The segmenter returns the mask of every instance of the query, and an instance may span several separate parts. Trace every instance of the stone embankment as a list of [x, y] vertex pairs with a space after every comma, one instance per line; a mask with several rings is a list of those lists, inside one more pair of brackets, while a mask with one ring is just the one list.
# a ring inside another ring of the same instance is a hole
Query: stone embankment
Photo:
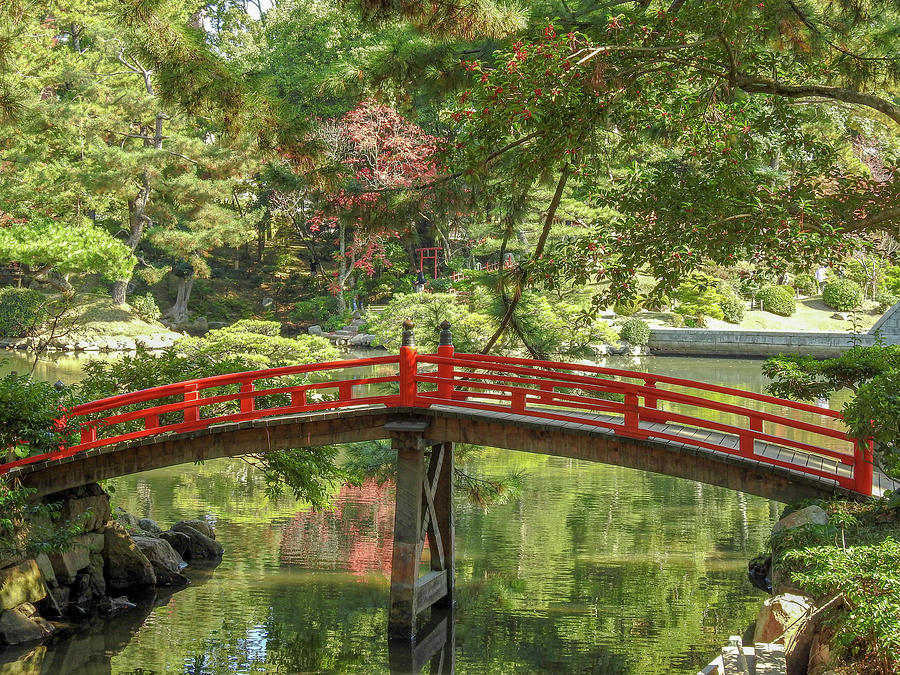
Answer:
[[[126, 352], [135, 351], [138, 346], [142, 346], [148, 349], [164, 349], [172, 345], [184, 335], [177, 333], [160, 333], [130, 338], [113, 336], [93, 338], [89, 340], [56, 340], [46, 347], [47, 352], [56, 352], [77, 353], [82, 352], [91, 353]], [[34, 350], [37, 346], [33, 338], [0, 338], [0, 348], [25, 351]]]
[[[86, 486], [46, 497], [45, 503], [60, 503], [58, 526], [63, 528], [72, 523], [81, 523], [81, 533], [73, 537], [59, 551], [0, 560], [0, 655], [12, 645], [37, 645], [62, 627], [100, 615], [108, 615], [134, 608], [133, 599], [145, 591], [157, 587], [181, 588], [190, 582], [182, 573], [189, 561], [220, 560], [224, 548], [215, 539], [213, 528], [204, 520], [180, 521], [164, 532], [153, 520], [135, 518], [120, 509], [111, 512], [108, 495], [96, 483]], [[47, 524], [31, 523], [36, 528]]]

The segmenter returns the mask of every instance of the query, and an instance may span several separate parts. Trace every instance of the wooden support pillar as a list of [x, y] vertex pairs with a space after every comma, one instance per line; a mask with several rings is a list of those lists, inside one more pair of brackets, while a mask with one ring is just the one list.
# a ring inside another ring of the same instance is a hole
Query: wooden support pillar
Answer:
[[[453, 458], [453, 443], [428, 444], [423, 433], [428, 424], [425, 420], [405, 419], [388, 423], [385, 428], [392, 432], [393, 445], [397, 452], [397, 487], [391, 581], [389, 631], [391, 639], [410, 641], [416, 639], [418, 614], [435, 605], [452, 608], [454, 581], [454, 537], [452, 494]], [[422, 556], [427, 540], [430, 556], [430, 571], [421, 576]], [[426, 451], [430, 445], [429, 460], [426, 468]]]

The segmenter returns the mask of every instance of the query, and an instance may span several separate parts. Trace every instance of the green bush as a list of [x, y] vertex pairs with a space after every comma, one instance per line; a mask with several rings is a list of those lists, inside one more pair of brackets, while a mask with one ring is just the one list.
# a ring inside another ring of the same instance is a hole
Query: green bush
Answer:
[[877, 308], [879, 312], [884, 312], [898, 302], [900, 298], [892, 293], [884, 290], [879, 290], [875, 296], [875, 300], [878, 304]]
[[762, 309], [774, 314], [785, 317], [793, 315], [796, 310], [795, 294], [793, 288], [789, 286], [776, 286], [773, 285], [764, 287], [758, 292], [756, 297]]
[[132, 296], [128, 302], [134, 314], [143, 321], [150, 323], [156, 322], [161, 317], [161, 311], [151, 293], [141, 296]]
[[670, 322], [671, 326], [676, 328], [680, 328], [685, 326], [685, 320], [683, 315], [678, 313], [673, 313], [670, 318]]
[[28, 289], [8, 287], [0, 290], [0, 336], [11, 337], [25, 337], [30, 331], [44, 323], [47, 319], [46, 304], [46, 299], [41, 293]]
[[246, 332], [273, 337], [279, 337], [281, 333], [281, 324], [276, 321], [271, 321], [248, 319], [244, 319], [219, 329], [222, 333], [246, 333]]
[[720, 304], [723, 314], [724, 321], [734, 324], [740, 324], [743, 319], [745, 310], [745, 302], [740, 298], [734, 295], [727, 295]]
[[695, 325], [705, 324], [704, 317], [710, 317], [716, 319], [723, 319], [724, 315], [721, 304], [725, 297], [718, 290], [719, 280], [707, 275], [697, 274], [678, 285], [674, 295], [680, 303], [674, 311], [687, 317], [693, 317]]
[[322, 324], [335, 315], [338, 310], [338, 304], [337, 297], [333, 295], [323, 295], [296, 303], [294, 308], [288, 315], [289, 320], [296, 322], [309, 322]]
[[648, 344], [651, 332], [648, 324], [639, 318], [633, 317], [625, 321], [620, 330], [619, 335], [621, 339], [635, 346], [643, 346]]
[[796, 275], [793, 285], [796, 291], [805, 296], [813, 296], [818, 294], [819, 290], [819, 285], [815, 278], [812, 274], [804, 273]]
[[862, 290], [858, 284], [849, 279], [839, 279], [835, 281], [827, 283], [823, 292], [822, 298], [824, 303], [832, 309], [839, 311], [848, 311], [856, 309], [860, 307], [864, 299]]

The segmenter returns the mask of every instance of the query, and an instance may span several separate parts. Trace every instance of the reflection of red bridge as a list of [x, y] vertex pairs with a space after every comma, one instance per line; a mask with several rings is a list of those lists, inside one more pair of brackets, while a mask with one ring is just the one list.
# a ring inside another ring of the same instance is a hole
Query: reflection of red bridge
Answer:
[[357, 576], [364, 576], [375, 573], [390, 577], [393, 537], [393, 502], [394, 486], [393, 482], [380, 485], [371, 478], [358, 487], [345, 485], [334, 499], [332, 510], [299, 512], [283, 530], [280, 551], [281, 564], [296, 565], [311, 569], [325, 569], [346, 570]]
[[[493, 356], [454, 353], [448, 324], [444, 325], [437, 354], [416, 354], [409, 322], [398, 355], [308, 365], [218, 376], [158, 387], [77, 406], [68, 414], [83, 421], [80, 443], [61, 450], [0, 465], [0, 474], [9, 473], [45, 494], [111, 477], [203, 459], [346, 442], [391, 438], [398, 457], [391, 596], [392, 631], [410, 636], [418, 611], [437, 602], [451, 602], [453, 594], [452, 444], [463, 442], [597, 461], [702, 481], [784, 501], [835, 494], [871, 495], [893, 486], [882, 474], [873, 475], [872, 450], [849, 439], [838, 412], [751, 392], [665, 376], [584, 365]], [[343, 370], [368, 366], [390, 371], [385, 375], [345, 376]], [[432, 572], [419, 578], [419, 566], [427, 538]], [[298, 376], [330, 377], [327, 381], [297, 381]], [[400, 391], [385, 393], [385, 384]]]

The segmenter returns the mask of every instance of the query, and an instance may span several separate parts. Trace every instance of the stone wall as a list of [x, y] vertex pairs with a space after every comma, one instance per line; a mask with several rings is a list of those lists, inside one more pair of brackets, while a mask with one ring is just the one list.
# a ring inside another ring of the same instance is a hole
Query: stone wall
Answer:
[[753, 331], [662, 328], [652, 328], [649, 344], [650, 353], [659, 354], [757, 357], [773, 356], [782, 353], [797, 353], [819, 357], [831, 357], [839, 355], [851, 347], [855, 338], [858, 345], [872, 345], [875, 337], [871, 334], [853, 335], [848, 333], [830, 332]]
[[886, 344], [900, 344], [900, 303], [897, 303], [884, 314], [868, 333], [857, 335], [846, 332], [814, 332], [771, 330], [748, 331], [742, 330], [728, 330], [660, 328], [651, 329], [649, 348], [652, 353], [663, 354], [724, 356], [763, 357], [786, 353], [796, 353], [824, 358], [838, 356], [855, 344], [866, 346], [874, 344], [877, 333]]

